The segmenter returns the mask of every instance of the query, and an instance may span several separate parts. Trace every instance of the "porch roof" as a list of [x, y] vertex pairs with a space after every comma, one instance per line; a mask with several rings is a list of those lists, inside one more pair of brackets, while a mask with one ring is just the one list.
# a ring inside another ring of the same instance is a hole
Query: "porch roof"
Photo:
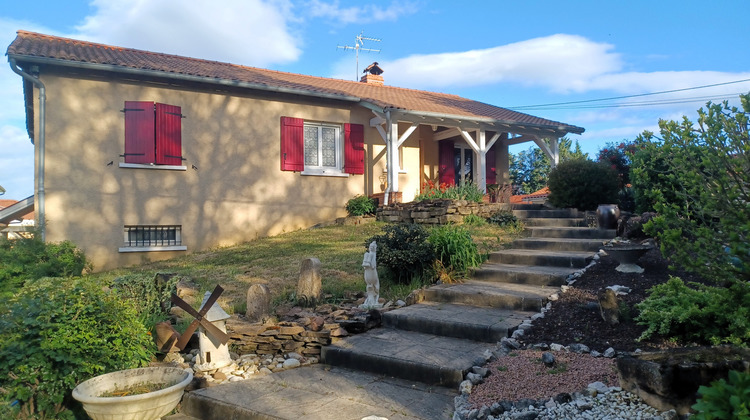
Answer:
[[6, 50], [8, 57], [26, 67], [33, 64], [80, 68], [121, 73], [137, 74], [205, 83], [210, 83], [249, 89], [271, 91], [356, 102], [370, 109], [380, 111], [392, 111], [410, 121], [420, 121], [426, 124], [435, 124], [448, 119], [463, 125], [467, 122], [493, 130], [516, 132], [529, 130], [557, 137], [570, 133], [583, 133], [583, 128], [534, 116], [449, 94], [386, 86], [380, 86], [359, 82], [282, 72], [226, 63], [106, 45], [18, 30], [17, 37]]

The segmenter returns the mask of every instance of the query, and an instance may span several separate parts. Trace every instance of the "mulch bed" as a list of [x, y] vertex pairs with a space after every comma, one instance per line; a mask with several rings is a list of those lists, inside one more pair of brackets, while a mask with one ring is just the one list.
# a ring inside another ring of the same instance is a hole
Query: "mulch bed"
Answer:
[[[640, 342], [636, 341], [646, 328], [635, 323], [634, 318], [639, 314], [634, 305], [646, 299], [650, 287], [666, 282], [670, 275], [679, 277], [685, 281], [703, 282], [701, 278], [678, 269], [670, 269], [670, 264], [661, 254], [658, 249], [652, 249], [639, 260], [638, 264], [646, 270], [642, 274], [622, 273], [615, 270], [618, 264], [614, 259], [608, 256], [603, 256], [598, 263], [588, 269], [573, 285], [567, 292], [560, 294], [560, 299], [554, 302], [544, 318], [534, 321], [533, 327], [525, 332], [521, 339], [526, 344], [544, 343], [548, 344], [555, 343], [565, 345], [580, 343], [600, 352], [612, 347], [618, 351], [651, 350], [678, 347], [677, 343], [654, 337]], [[620, 285], [633, 289], [628, 295], [618, 297], [627, 305], [626, 318], [620, 324], [611, 326], [604, 321], [600, 315], [598, 304], [598, 295], [606, 286]]]

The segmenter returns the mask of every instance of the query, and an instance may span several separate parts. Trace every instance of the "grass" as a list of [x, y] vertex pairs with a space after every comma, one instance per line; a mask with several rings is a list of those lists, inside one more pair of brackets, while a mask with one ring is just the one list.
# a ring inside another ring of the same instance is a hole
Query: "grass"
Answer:
[[[242, 312], [246, 304], [246, 292], [251, 284], [266, 284], [270, 289], [274, 306], [294, 300], [301, 261], [312, 256], [321, 261], [322, 290], [325, 302], [336, 303], [358, 292], [364, 292], [363, 272], [361, 265], [367, 239], [377, 234], [381, 234], [384, 223], [378, 223], [350, 226], [333, 226], [297, 231], [260, 239], [230, 247], [218, 248], [191, 254], [178, 258], [93, 274], [106, 280], [129, 274], [153, 275], [159, 272], [175, 273], [199, 285], [201, 292], [198, 296], [220, 284], [225, 290], [218, 302], [229, 312]], [[517, 235], [491, 224], [466, 225], [481, 254], [486, 255], [490, 252], [504, 248]], [[413, 290], [422, 286], [426, 279], [415, 279], [409, 285], [396, 284], [381, 275], [381, 296], [387, 300], [403, 299]], [[201, 302], [189, 302], [196, 307]]]

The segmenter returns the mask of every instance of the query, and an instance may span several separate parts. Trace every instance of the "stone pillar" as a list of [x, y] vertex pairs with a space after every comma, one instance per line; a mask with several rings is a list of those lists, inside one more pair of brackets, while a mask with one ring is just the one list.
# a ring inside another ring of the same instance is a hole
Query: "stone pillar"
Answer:
[[247, 296], [247, 302], [246, 317], [249, 322], [263, 322], [269, 317], [271, 302], [271, 298], [270, 291], [267, 285], [263, 284], [254, 284], [248, 289]]
[[300, 274], [297, 289], [297, 301], [304, 306], [313, 305], [320, 300], [321, 295], [322, 283], [320, 272], [321, 262], [316, 258], [309, 258], [302, 261], [300, 270]]

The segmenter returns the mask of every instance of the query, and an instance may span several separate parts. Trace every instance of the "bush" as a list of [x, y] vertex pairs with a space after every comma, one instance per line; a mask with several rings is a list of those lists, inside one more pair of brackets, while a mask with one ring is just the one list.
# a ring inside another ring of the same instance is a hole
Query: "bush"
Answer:
[[638, 142], [633, 142], [623, 141], [618, 144], [614, 143], [607, 143], [604, 148], [600, 150], [597, 156], [597, 161], [611, 167], [616, 172], [618, 181], [618, 189], [623, 190], [630, 182], [630, 175], [631, 159], [638, 147]]
[[511, 226], [516, 224], [519, 222], [518, 218], [514, 215], [512, 211], [508, 210], [500, 210], [495, 213], [488, 218], [488, 222], [495, 224], [502, 227], [505, 226]]
[[468, 272], [470, 268], [478, 266], [482, 263], [482, 258], [479, 253], [476, 245], [473, 241], [469, 232], [460, 226], [450, 225], [444, 225], [434, 228], [431, 232], [428, 239], [429, 243], [434, 247], [436, 257], [448, 272], [455, 272], [459, 276], [465, 276]]
[[550, 172], [549, 181], [550, 193], [548, 199], [553, 206], [560, 208], [576, 208], [580, 210], [595, 210], [599, 204], [616, 203], [618, 196], [618, 178], [616, 172], [611, 168], [603, 164], [584, 159], [576, 159], [560, 163], [557, 167]]
[[87, 261], [84, 253], [68, 240], [58, 243], [46, 243], [41, 240], [39, 235], [36, 231], [33, 237], [14, 239], [10, 240], [4, 237], [0, 238], [0, 296], [8, 297], [28, 280], [37, 279], [44, 277], [60, 277], [79, 276], [86, 270], [90, 270], [91, 266]]
[[428, 181], [423, 184], [422, 192], [415, 197], [414, 201], [421, 201], [429, 199], [442, 199], [465, 200], [479, 203], [483, 201], [484, 193], [475, 184], [468, 182], [460, 186], [443, 183], [437, 184], [433, 181]]
[[[659, 121], [661, 142], [654, 141], [653, 133], [643, 133], [645, 166], [632, 169], [639, 188], [643, 189], [641, 198], [652, 204], [658, 216], [645, 226], [646, 233], [656, 237], [664, 254], [686, 269], [718, 283], [750, 280], [750, 213], [748, 207], [750, 193], [750, 94], [741, 95], [742, 109], [709, 103], [706, 110], [700, 109], [697, 127], [686, 117], [680, 122]], [[657, 162], [657, 168], [649, 168], [649, 162]]]
[[728, 375], [728, 381], [722, 379], [712, 382], [709, 387], [701, 386], [698, 391], [700, 397], [692, 408], [699, 413], [694, 417], [698, 420], [703, 420], [746, 419], [750, 418], [750, 372], [730, 371]]
[[158, 322], [165, 320], [168, 316], [171, 305], [171, 295], [176, 292], [176, 287], [179, 277], [173, 274], [156, 274], [140, 273], [119, 277], [114, 280], [112, 286], [118, 295], [132, 303], [138, 313], [138, 319], [146, 328], [150, 328]]
[[42, 418], [73, 417], [70, 408], [75, 405], [70, 393], [78, 383], [95, 376], [113, 371], [143, 366], [148, 363], [155, 350], [150, 334], [137, 319], [137, 313], [131, 304], [114, 293], [106, 291], [101, 284], [89, 278], [72, 279], [44, 278], [27, 282], [26, 286], [5, 306], [0, 322], [0, 365], [7, 374], [0, 375], [0, 388], [7, 402], [18, 401], [14, 415], [23, 418], [35, 416]]
[[370, 198], [366, 196], [360, 195], [348, 200], [348, 201], [345, 207], [347, 211], [349, 216], [357, 216], [370, 215], [375, 214], [377, 207], [375, 199]]
[[427, 230], [419, 224], [397, 224], [384, 227], [383, 234], [374, 236], [366, 241], [365, 248], [373, 241], [377, 241], [378, 253], [377, 258], [378, 266], [383, 267], [387, 270], [388, 275], [398, 283], [408, 283], [417, 277], [423, 277], [430, 267], [435, 258], [435, 254], [432, 246], [427, 240], [429, 236]]
[[672, 277], [666, 283], [655, 286], [649, 290], [649, 297], [636, 306], [640, 313], [636, 319], [637, 323], [648, 327], [638, 340], [647, 339], [655, 334], [682, 342], [717, 345], [724, 343], [739, 345], [750, 345], [750, 283], [735, 282], [728, 288], [707, 286], [695, 283], [688, 287], [681, 279]]

